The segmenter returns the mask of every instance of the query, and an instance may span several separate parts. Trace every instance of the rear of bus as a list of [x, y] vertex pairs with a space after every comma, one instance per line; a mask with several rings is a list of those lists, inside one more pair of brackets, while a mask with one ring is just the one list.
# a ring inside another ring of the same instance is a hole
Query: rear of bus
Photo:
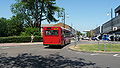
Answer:
[[43, 27], [43, 45], [46, 46], [57, 45], [61, 45], [62, 44], [62, 40], [61, 42], [62, 38], [61, 33], [61, 28], [59, 27]]

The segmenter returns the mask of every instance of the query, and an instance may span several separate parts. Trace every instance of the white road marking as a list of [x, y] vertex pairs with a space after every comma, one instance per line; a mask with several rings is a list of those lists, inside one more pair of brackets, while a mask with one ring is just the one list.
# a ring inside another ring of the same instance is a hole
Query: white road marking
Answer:
[[118, 56], [118, 54], [114, 54], [113, 56]]
[[0, 49], [6, 49], [11, 47], [3, 47]]
[[120, 55], [118, 54], [116, 54], [112, 56], [116, 57], [120, 57]]
[[89, 54], [94, 56], [95, 55], [101, 55], [97, 53], [95, 54]]

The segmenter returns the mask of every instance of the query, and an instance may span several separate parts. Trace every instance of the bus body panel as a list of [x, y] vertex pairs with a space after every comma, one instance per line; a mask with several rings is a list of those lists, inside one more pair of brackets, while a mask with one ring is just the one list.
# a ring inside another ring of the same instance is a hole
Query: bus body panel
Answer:
[[43, 27], [43, 45], [62, 45], [70, 43], [70, 37], [68, 38], [69, 37], [64, 37], [62, 33], [64, 33], [62, 31], [64, 30], [60, 27]]
[[57, 37], [48, 37], [50, 36], [43, 38], [43, 42], [44, 40], [43, 44], [61, 44], [61, 40], [59, 36]]

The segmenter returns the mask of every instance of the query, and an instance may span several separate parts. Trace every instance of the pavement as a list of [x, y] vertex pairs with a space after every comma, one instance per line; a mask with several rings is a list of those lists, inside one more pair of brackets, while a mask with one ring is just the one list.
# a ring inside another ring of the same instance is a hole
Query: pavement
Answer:
[[[26, 43], [0, 43], [0, 46], [17, 46], [30, 45], [36, 45], [43, 44], [43, 42], [34, 42], [30, 43], [32, 42], [28, 42]], [[74, 42], [73, 39], [72, 42]]]
[[0, 46], [17, 46], [30, 45], [36, 45], [43, 44], [43, 42], [32, 42], [34, 43], [29, 42], [27, 43], [0, 43]]

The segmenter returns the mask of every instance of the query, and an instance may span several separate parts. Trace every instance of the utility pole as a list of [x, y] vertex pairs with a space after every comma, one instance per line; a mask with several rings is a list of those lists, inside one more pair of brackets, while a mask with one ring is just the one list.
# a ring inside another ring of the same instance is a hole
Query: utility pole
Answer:
[[111, 7], [111, 31], [113, 31], [113, 20], [112, 22], [113, 16], [113, 9]]
[[64, 10], [64, 29], [65, 27], [65, 8]]

